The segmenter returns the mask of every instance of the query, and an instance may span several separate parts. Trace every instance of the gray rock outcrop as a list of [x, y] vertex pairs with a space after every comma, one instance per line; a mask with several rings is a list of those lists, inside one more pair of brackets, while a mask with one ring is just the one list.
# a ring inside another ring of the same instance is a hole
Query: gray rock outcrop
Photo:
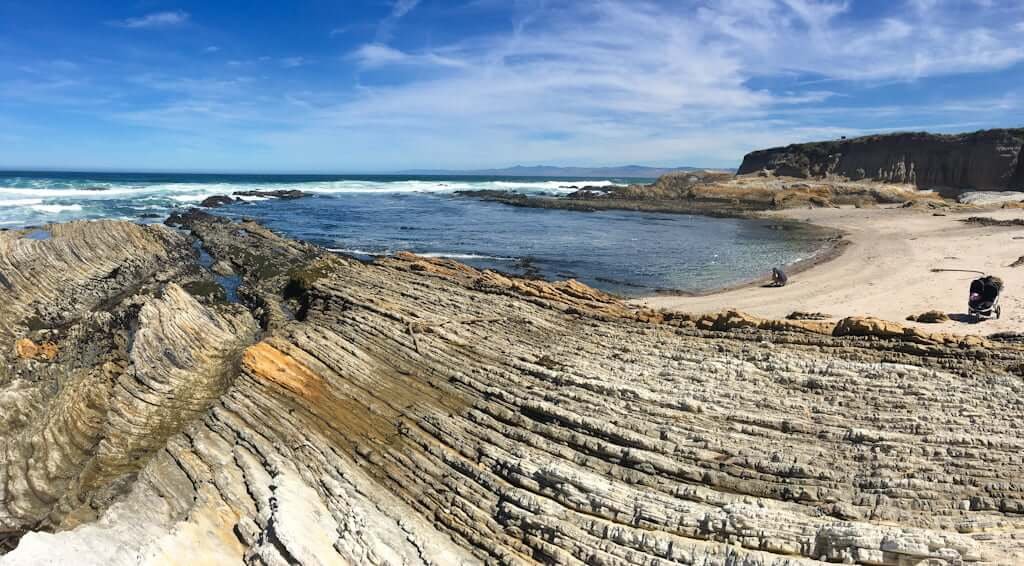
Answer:
[[[0, 452], [0, 535], [13, 550], [0, 557], [3, 566], [52, 562], [107, 564], [376, 564], [610, 564], [797, 565], [820, 561], [882, 564], [1014, 563], [1024, 558], [1021, 377], [1024, 349], [920, 334], [872, 320], [766, 322], [734, 312], [699, 318], [640, 311], [579, 283], [518, 280], [446, 260], [401, 255], [368, 264], [285, 239], [251, 222], [231, 223], [195, 213], [180, 220], [192, 233], [111, 222], [54, 226], [49, 241], [28, 240], [19, 232], [0, 233], [0, 272], [5, 309], [0, 311]], [[199, 261], [196, 245], [241, 276], [240, 305], [193, 297], [185, 289], [209, 275]]]
[[781, 176], [808, 178], [844, 177], [853, 180], [868, 179], [878, 181], [913, 184], [920, 188], [935, 189], [951, 194], [974, 190], [1024, 190], [1024, 129], [994, 129], [965, 134], [949, 135], [931, 134], [922, 132], [875, 135], [848, 139], [799, 144], [756, 151], [746, 155], [738, 171], [740, 175], [751, 174], [766, 170]]

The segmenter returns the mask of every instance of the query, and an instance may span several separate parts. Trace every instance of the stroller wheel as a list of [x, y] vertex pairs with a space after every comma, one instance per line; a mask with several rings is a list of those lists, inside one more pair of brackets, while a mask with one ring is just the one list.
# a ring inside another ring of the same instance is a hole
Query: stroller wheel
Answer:
[[995, 311], [995, 318], [998, 319], [1000, 318], [1001, 314], [1001, 307], [996, 307], [994, 313]]

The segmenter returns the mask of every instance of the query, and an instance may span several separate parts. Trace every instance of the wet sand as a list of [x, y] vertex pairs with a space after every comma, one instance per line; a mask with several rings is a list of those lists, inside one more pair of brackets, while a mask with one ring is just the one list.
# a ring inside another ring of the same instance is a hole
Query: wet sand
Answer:
[[[842, 253], [831, 253], [831, 259], [791, 275], [789, 284], [782, 288], [769, 288], [756, 284], [701, 296], [655, 296], [633, 300], [634, 304], [685, 312], [710, 312], [732, 307], [762, 317], [781, 318], [794, 311], [828, 313], [834, 318], [861, 315], [902, 322], [935, 331], [969, 334], [987, 334], [1004, 331], [1024, 331], [1024, 267], [1007, 267], [1024, 254], [1024, 227], [981, 226], [960, 221], [974, 215], [1002, 219], [1024, 218], [1024, 210], [1014, 209], [946, 213], [937, 217], [930, 211], [889, 207], [860, 209], [846, 208], [794, 209], [768, 213], [764, 217], [797, 220], [844, 232], [847, 245], [835, 248]], [[1006, 287], [1001, 299], [1003, 318], [974, 323], [966, 315], [969, 282], [980, 274], [963, 271], [931, 271], [935, 269], [977, 270], [1003, 278]], [[906, 316], [931, 310], [945, 311], [953, 320], [938, 324], [905, 322]]]

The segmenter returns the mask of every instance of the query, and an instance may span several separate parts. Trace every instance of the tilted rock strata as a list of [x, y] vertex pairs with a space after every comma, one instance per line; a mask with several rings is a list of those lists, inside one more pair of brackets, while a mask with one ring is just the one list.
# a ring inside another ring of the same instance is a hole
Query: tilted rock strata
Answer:
[[[632, 311], [617, 300], [579, 284], [520, 281], [448, 261], [404, 256], [369, 265], [288, 241], [256, 227], [198, 218], [190, 226], [213, 256], [245, 276], [241, 294], [265, 327], [259, 338], [241, 306], [198, 303], [171, 282], [150, 295], [127, 297], [109, 309], [122, 309], [135, 338], [110, 351], [106, 378], [86, 362], [95, 346], [69, 329], [56, 340], [61, 352], [53, 362], [16, 361], [50, 369], [61, 387], [20, 395], [34, 374], [20, 370], [0, 388], [0, 401], [14, 394], [32, 409], [16, 424], [0, 419], [0, 428], [37, 441], [34, 454], [3, 434], [1, 471], [11, 477], [32, 466], [37, 453], [81, 452], [88, 465], [60, 465], [61, 474], [37, 476], [36, 491], [64, 478], [71, 492], [31, 502], [19, 490], [0, 498], [0, 519], [8, 529], [50, 528], [58, 533], [28, 533], [0, 564], [26, 564], [38, 559], [85, 556], [97, 563], [405, 563], [804, 564], [821, 559], [875, 564], [1013, 562], [1022, 558], [1022, 467], [1021, 350], [939, 340], [910, 342], [900, 333], [872, 334], [875, 322], [846, 322], [847, 337], [823, 334], [822, 321], [789, 321], [773, 331], [737, 312], [703, 320]], [[119, 386], [132, 374], [148, 396], [91, 394], [103, 383]], [[77, 436], [39, 432], [59, 421]], [[186, 409], [176, 419], [163, 412], [169, 405]], [[282, 263], [250, 265], [278, 253]]]
[[461, 194], [485, 200], [519, 206], [590, 211], [616, 209], [690, 213], [714, 216], [750, 216], [762, 211], [798, 208], [828, 208], [844, 205], [866, 207], [893, 204], [923, 208], [949, 208], [957, 205], [930, 191], [922, 191], [908, 183], [886, 183], [869, 180], [852, 181], [841, 177], [805, 178], [778, 176], [762, 170], [758, 175], [737, 176], [718, 172], [669, 173], [648, 184], [582, 189], [563, 197], [531, 196], [500, 191], [468, 191]]
[[[6, 354], [0, 381], [0, 428], [4, 432], [0, 448], [0, 531], [15, 531], [29, 527], [49, 527], [91, 518], [92, 512], [81, 507], [117, 482], [138, 471], [166, 439], [198, 416], [223, 393], [236, 373], [242, 349], [253, 341], [256, 327], [249, 312], [235, 306], [217, 313], [203, 306], [167, 278], [184, 274], [183, 264], [193, 253], [185, 237], [161, 227], [144, 228], [124, 223], [82, 223], [51, 227], [52, 237], [41, 241], [16, 239], [17, 233], [7, 234], [10, 253], [0, 257], [4, 278], [10, 283], [0, 318], [0, 327], [15, 333], [45, 334], [48, 340], [39, 346], [27, 337], [16, 340], [14, 351]], [[35, 254], [20, 254], [23, 243], [32, 242]], [[81, 242], [99, 245], [86, 254]]]
[[24, 238], [25, 232], [0, 231], [0, 290], [4, 307], [0, 314], [0, 338], [7, 344], [26, 327], [55, 328], [72, 323], [80, 316], [154, 280], [160, 270], [169, 270], [163, 277], [168, 279], [174, 266], [182, 263], [191, 252], [182, 236], [169, 230], [122, 223], [100, 222], [85, 230], [80, 223], [47, 227], [48, 239]]
[[996, 129], [956, 135], [942, 135], [923, 133], [899, 133], [794, 145], [751, 152], [746, 155], [738, 171], [742, 175], [767, 170], [781, 176], [816, 178], [840, 176], [855, 180], [867, 179], [896, 183], [910, 183], [922, 188], [947, 189], [958, 192], [974, 189], [1024, 189], [1024, 129]]

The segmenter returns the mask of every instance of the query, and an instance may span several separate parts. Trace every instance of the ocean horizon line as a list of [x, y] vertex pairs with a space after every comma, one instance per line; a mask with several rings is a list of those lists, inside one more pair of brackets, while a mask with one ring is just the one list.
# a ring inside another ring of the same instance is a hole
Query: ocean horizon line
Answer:
[[[516, 166], [502, 168], [458, 169], [409, 169], [385, 171], [266, 171], [244, 170], [163, 169], [79, 168], [0, 167], [0, 175], [21, 174], [39, 175], [56, 174], [69, 175], [73, 174], [162, 175], [215, 175], [303, 177], [316, 176], [324, 177], [369, 176], [390, 177], [401, 176], [432, 177], [502, 177], [547, 178], [571, 177], [576, 178], [606, 178], [611, 170], [633, 168], [672, 171], [699, 170], [727, 171], [731, 169], [716, 167], [695, 167], [691, 166], [671, 167], [640, 166], [634, 165], [589, 167], [581, 166], [550, 166], [546, 165], [528, 166]], [[516, 169], [544, 168], [574, 170], [595, 170], [593, 174], [567, 172], [550, 175], [534, 174], [514, 174]], [[644, 176], [610, 175], [619, 178], [627, 179], [634, 178], [638, 179], [655, 178]], [[610, 171], [600, 172], [602, 168]]]

